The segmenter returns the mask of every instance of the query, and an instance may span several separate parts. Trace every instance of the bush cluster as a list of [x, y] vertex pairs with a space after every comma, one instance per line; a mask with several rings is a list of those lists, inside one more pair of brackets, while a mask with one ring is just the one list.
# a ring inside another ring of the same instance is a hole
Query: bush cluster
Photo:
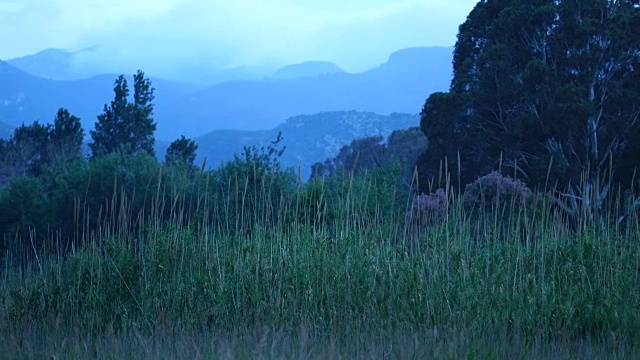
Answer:
[[448, 208], [448, 201], [446, 193], [444, 189], [440, 188], [435, 191], [435, 192], [428, 195], [424, 193], [414, 197], [410, 211], [407, 214], [408, 221], [414, 224], [431, 224], [431, 225], [439, 223], [444, 219]]
[[496, 171], [490, 173], [479, 178], [472, 183], [466, 185], [462, 200], [464, 204], [465, 209], [472, 211], [491, 211], [496, 209], [504, 204], [510, 204], [514, 202], [518, 205], [522, 205], [533, 194], [524, 182], [505, 176]]

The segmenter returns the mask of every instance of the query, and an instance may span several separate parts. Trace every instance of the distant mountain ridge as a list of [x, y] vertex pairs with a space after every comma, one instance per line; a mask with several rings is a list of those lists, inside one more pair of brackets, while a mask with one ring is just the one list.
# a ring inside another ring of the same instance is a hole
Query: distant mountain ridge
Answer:
[[[111, 67], [107, 68], [94, 63], [100, 58], [99, 46], [95, 46], [76, 51], [54, 48], [48, 48], [33, 54], [6, 60], [8, 64], [22, 70], [27, 73], [44, 79], [65, 81], [74, 80], [83, 80], [111, 73], [119, 73]], [[170, 80], [206, 86], [232, 80], [258, 80], [273, 74], [277, 67], [269, 66], [241, 66], [227, 69], [213, 69], [209, 68], [203, 69], [176, 69], [176, 73], [154, 76]]]
[[[97, 120], [97, 115], [102, 113], [104, 105], [110, 103], [113, 98], [113, 84], [118, 75], [102, 75], [83, 80], [65, 81], [50, 80], [31, 75], [10, 65], [0, 60], [0, 120], [9, 125], [16, 127], [22, 124], [30, 124], [37, 119], [42, 123], [51, 123], [59, 107], [65, 107], [73, 114], [80, 118], [87, 137]], [[162, 101], [167, 101], [195, 91], [201, 88], [194, 85], [181, 83], [162, 79], [150, 78], [156, 90], [156, 97]], [[131, 76], [127, 79], [132, 86]]]
[[324, 61], [308, 61], [303, 63], [288, 65], [279, 69], [274, 72], [273, 77], [277, 79], [288, 79], [302, 77], [318, 76], [327, 74], [342, 73], [345, 71], [333, 63]]
[[52, 80], [79, 80], [89, 78], [98, 74], [86, 70], [82, 71], [77, 65], [75, 60], [77, 55], [86, 51], [91, 51], [91, 48], [78, 51], [70, 51], [62, 49], [50, 48], [41, 51], [35, 54], [29, 55], [7, 60], [8, 64], [24, 71], [29, 74], [39, 77]]
[[368, 112], [346, 111], [337, 111], [291, 117], [282, 124], [268, 130], [247, 131], [237, 130], [219, 130], [211, 132], [195, 139], [199, 146], [197, 153], [199, 164], [206, 156], [208, 165], [215, 168], [225, 161], [232, 160], [234, 153], [241, 154], [244, 146], [266, 146], [272, 141], [276, 139], [278, 133], [282, 132], [283, 139], [282, 145], [287, 146], [280, 163], [285, 167], [301, 168], [304, 180], [308, 178], [311, 166], [317, 162], [321, 162], [338, 154], [341, 147], [349, 144], [353, 140], [365, 137], [380, 135], [386, 138], [392, 131], [412, 127], [419, 125], [419, 116], [415, 114], [407, 114], [395, 113], [388, 115], [382, 115]]
[[[204, 88], [196, 85], [150, 77], [156, 92], [154, 117], [158, 124], [156, 139], [170, 141], [183, 135], [194, 138], [218, 129], [252, 130], [273, 128], [294, 116], [324, 112], [353, 110], [387, 115], [393, 113], [418, 113], [431, 92], [448, 90], [451, 79], [452, 48], [428, 47], [404, 49], [391, 54], [387, 62], [371, 70], [357, 74], [342, 72], [327, 73], [323, 71], [340, 69], [326, 62], [313, 62], [298, 64], [306, 71], [321, 71], [321, 75], [304, 76], [291, 78], [230, 81]], [[117, 75], [102, 75], [83, 80], [59, 81], [33, 76], [6, 63], [0, 61], [0, 120], [14, 126], [39, 120], [43, 122], [51, 122], [58, 107], [65, 107], [81, 118], [87, 135], [94, 125], [96, 117], [113, 98], [113, 83]]]
[[[448, 90], [452, 76], [452, 48], [421, 48], [402, 50], [391, 55], [389, 62], [361, 74], [335, 73], [318, 76], [287, 79], [269, 79], [261, 81], [236, 81], [219, 84], [181, 98], [161, 109], [165, 118], [158, 117], [158, 121], [165, 121], [173, 127], [183, 126], [188, 136], [205, 133], [209, 130], [217, 128], [244, 130], [273, 128], [290, 117], [303, 114], [313, 114], [324, 111], [357, 111], [390, 114], [394, 112], [409, 113], [419, 113], [430, 93]], [[212, 104], [205, 112], [200, 104]]]

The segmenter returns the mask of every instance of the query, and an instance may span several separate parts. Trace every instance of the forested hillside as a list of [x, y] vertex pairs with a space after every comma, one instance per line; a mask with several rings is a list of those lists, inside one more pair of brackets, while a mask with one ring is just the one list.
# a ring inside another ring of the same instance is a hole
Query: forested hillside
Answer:
[[245, 146], [266, 146], [281, 133], [283, 138], [281, 145], [287, 149], [280, 159], [281, 165], [285, 168], [301, 169], [301, 175], [305, 180], [309, 177], [312, 164], [336, 156], [341, 148], [357, 139], [373, 136], [380, 136], [385, 139], [392, 131], [412, 127], [419, 123], [418, 115], [394, 113], [388, 116], [372, 113], [349, 111], [340, 112], [323, 112], [318, 114], [297, 116], [288, 119], [282, 124], [270, 130], [252, 131], [228, 130], [218, 130], [195, 139], [198, 144], [198, 162], [201, 163], [206, 158], [211, 167], [216, 167], [223, 163], [233, 159], [233, 155], [241, 153]]

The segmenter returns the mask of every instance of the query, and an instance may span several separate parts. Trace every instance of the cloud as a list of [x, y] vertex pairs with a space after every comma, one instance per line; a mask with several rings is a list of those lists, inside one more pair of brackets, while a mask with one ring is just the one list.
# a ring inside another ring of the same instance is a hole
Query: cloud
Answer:
[[88, 52], [79, 60], [85, 64], [103, 62], [119, 72], [132, 71], [140, 67], [151, 73], [187, 67], [194, 68], [224, 68], [248, 64], [259, 65], [277, 58], [286, 63], [308, 60], [325, 60], [334, 61], [348, 70], [359, 71], [384, 61], [389, 53], [404, 47], [430, 45], [453, 45], [457, 28], [475, 4], [473, 0], [430, 1], [424, 0], [327, 0], [320, 2], [313, 0], [188, 0], [36, 0], [0, 1], [0, 40], [6, 46], [0, 57], [11, 57], [35, 52], [45, 48], [55, 47], [75, 50], [97, 45], [96, 51]]

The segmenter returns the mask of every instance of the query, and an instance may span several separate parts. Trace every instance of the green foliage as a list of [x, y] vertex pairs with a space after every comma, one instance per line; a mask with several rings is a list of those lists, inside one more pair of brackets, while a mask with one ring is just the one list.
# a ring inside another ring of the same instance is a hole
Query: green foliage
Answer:
[[49, 150], [48, 146], [49, 142], [50, 127], [36, 121], [31, 125], [27, 126], [23, 124], [15, 130], [13, 135], [9, 141], [6, 157], [10, 167], [13, 167], [13, 172], [14, 176], [25, 176], [29, 175], [36, 176], [41, 175], [49, 161]]
[[[461, 186], [501, 166], [509, 173], [516, 173], [533, 188], [555, 183], [561, 190], [570, 185], [575, 188], [585, 173], [590, 187], [595, 187], [599, 181], [612, 174], [612, 182], [630, 186], [631, 175], [637, 165], [631, 161], [640, 133], [637, 104], [640, 99], [638, 72], [640, 61], [640, 13], [631, 1], [618, 2], [590, 0], [545, 2], [517, 1], [484, 1], [477, 4], [460, 29], [454, 55], [454, 78], [449, 92], [432, 94], [426, 101], [421, 116], [421, 126], [431, 145], [418, 164], [425, 178], [437, 176], [442, 160], [447, 157], [454, 179], [461, 178]], [[596, 190], [604, 196], [612, 184], [608, 181]], [[458, 175], [458, 156], [461, 162]]]
[[245, 146], [242, 157], [235, 154], [233, 164], [249, 166], [254, 168], [257, 175], [262, 175], [275, 172], [281, 169], [279, 158], [284, 154], [286, 147], [279, 148], [282, 140], [282, 133], [278, 133], [277, 137], [266, 148], [262, 147], [259, 149], [255, 146]]
[[418, 157], [428, 146], [428, 141], [418, 126], [394, 131], [389, 136], [386, 144], [387, 150], [388, 158], [393, 160], [406, 162], [407, 166], [408, 174], [413, 174], [415, 165]]
[[[390, 161], [381, 166], [354, 174], [343, 170], [338, 171], [329, 176], [313, 179], [306, 186], [302, 196], [303, 204], [326, 223], [335, 225], [346, 219], [358, 221], [363, 218], [375, 219], [394, 218], [406, 212], [408, 200], [412, 189], [405, 183], [406, 169], [405, 164], [399, 161]], [[389, 232], [395, 224], [389, 224], [390, 228], [384, 230]]]
[[[472, 342], [484, 333], [523, 337], [523, 341], [601, 341], [612, 333], [625, 344], [637, 341], [640, 316], [636, 310], [640, 295], [634, 289], [640, 249], [634, 240], [636, 231], [603, 237], [592, 231], [570, 233], [562, 219], [551, 215], [549, 210], [543, 218], [529, 216], [527, 212], [507, 214], [523, 221], [507, 221], [500, 238], [486, 235], [494, 219], [465, 217], [463, 199], [453, 199], [448, 218], [419, 234], [411, 251], [394, 241], [389, 230], [404, 220], [404, 213], [386, 212], [387, 199], [370, 193], [381, 194], [386, 185], [378, 187], [367, 172], [356, 176], [345, 194], [332, 194], [320, 178], [307, 186], [309, 199], [321, 204], [326, 192], [328, 205], [346, 212], [328, 221], [309, 223], [293, 218], [284, 223], [273, 218], [270, 226], [256, 227], [249, 238], [239, 238], [222, 223], [196, 227], [186, 223], [148, 221], [138, 227], [155, 226], [147, 233], [133, 227], [101, 236], [72, 255], [44, 263], [35, 271], [12, 271], [6, 274], [6, 285], [0, 289], [0, 328], [12, 328], [15, 336], [34, 327], [84, 334], [94, 341], [114, 332], [120, 334], [138, 333], [138, 340], [150, 336], [169, 340], [177, 333], [218, 331], [235, 334], [242, 329], [278, 330], [309, 326], [311, 334], [347, 334], [356, 329], [380, 328], [383, 332], [399, 330], [409, 333], [423, 328], [466, 335]], [[299, 199], [288, 199], [293, 206]]]
[[67, 160], [55, 162], [39, 179], [43, 185], [42, 192], [49, 198], [51, 203], [50, 207], [51, 213], [47, 223], [45, 218], [39, 219], [31, 225], [44, 224], [59, 235], [57, 240], [64, 251], [69, 250], [71, 239], [79, 246], [78, 232], [81, 219], [84, 211], [91, 210], [89, 217], [95, 217], [96, 209], [83, 208], [82, 203], [94, 196], [102, 196], [103, 194], [91, 193], [88, 188], [91, 178], [90, 163], [82, 157], [78, 157]]
[[238, 234], [247, 234], [256, 226], [264, 226], [272, 222], [277, 215], [277, 211], [285, 198], [293, 194], [296, 184], [295, 175], [291, 169], [282, 170], [279, 159], [285, 151], [285, 147], [280, 148], [282, 137], [280, 132], [276, 139], [265, 148], [245, 147], [242, 155], [234, 154], [234, 160], [226, 163], [212, 173], [214, 187], [211, 202], [223, 204], [221, 211], [216, 216], [215, 221], [225, 224], [226, 228], [233, 229]]
[[50, 150], [53, 154], [51, 156], [58, 159], [72, 159], [80, 155], [83, 141], [84, 141], [84, 132], [79, 118], [70, 114], [68, 110], [60, 107], [55, 117], [53, 127], [50, 131], [50, 139], [51, 143]]
[[129, 89], [124, 75], [120, 75], [115, 81], [114, 90], [114, 99], [108, 107], [105, 103], [103, 113], [98, 118], [95, 126], [95, 130], [91, 131], [93, 142], [89, 145], [92, 151], [92, 158], [118, 151], [128, 154], [136, 154], [142, 152], [155, 156], [154, 145], [155, 141], [154, 134], [156, 127], [152, 117], [154, 107], [153, 103], [155, 90], [151, 85], [150, 80], [144, 77], [144, 73], [139, 70], [134, 76], [134, 86], [133, 103], [129, 98]]
[[[158, 178], [160, 174], [160, 166], [154, 157], [143, 152], [134, 156], [117, 153], [113, 153], [108, 155], [97, 158], [90, 162], [89, 173], [84, 178], [86, 186], [87, 197], [83, 204], [92, 212], [89, 221], [99, 224], [99, 220], [96, 216], [102, 208], [103, 216], [110, 216], [116, 219], [127, 214], [138, 214], [146, 206], [148, 210], [152, 201], [157, 195], [158, 183], [163, 181]], [[104, 200], [110, 200], [108, 207]]]
[[[447, 188], [417, 197], [406, 172], [426, 143], [417, 128], [394, 132], [384, 144], [379, 136], [359, 140], [344, 148], [306, 185], [282, 164], [281, 134], [266, 148], [249, 147], [216, 170], [201, 173], [192, 167], [195, 143], [183, 137], [172, 144], [165, 163], [186, 165], [162, 167], [148, 150], [153, 144], [153, 90], [141, 72], [137, 72], [132, 103], [123, 76], [116, 80], [115, 99], [100, 118], [94, 137], [92, 162], [76, 156], [83, 137], [78, 119], [61, 109], [52, 128], [38, 124], [18, 129], [10, 141], [0, 141], [0, 157], [14, 161], [11, 183], [0, 189], [0, 258], [5, 256], [0, 284], [0, 333], [9, 334], [0, 351], [28, 348], [40, 357], [51, 352], [31, 350], [59, 333], [65, 336], [50, 347], [57, 352], [73, 335], [87, 339], [89, 356], [96, 356], [95, 344], [112, 334], [134, 339], [135, 348], [143, 348], [145, 336], [154, 340], [150, 349], [178, 334], [223, 332], [232, 335], [259, 328], [260, 349], [264, 349], [267, 335], [304, 327], [316, 338], [331, 336], [327, 348], [345, 340], [343, 335], [361, 331], [371, 340], [371, 329], [415, 336], [431, 328], [425, 338], [444, 348], [466, 346], [470, 357], [514, 357], [514, 352], [494, 353], [495, 333], [507, 339], [522, 338], [522, 344], [585, 342], [603, 344], [606, 336], [620, 342], [611, 347], [616, 351], [638, 343], [640, 321], [638, 284], [639, 262], [637, 200], [632, 188], [608, 208], [610, 215], [622, 213], [626, 223], [603, 221], [601, 226], [575, 226], [559, 213], [548, 195], [532, 195], [525, 185], [494, 172], [468, 185], [463, 196], [451, 186], [451, 174], [443, 175]], [[502, 2], [481, 1], [461, 28], [454, 61], [455, 78], [450, 92], [431, 95], [423, 107], [421, 129], [429, 138], [429, 149], [416, 163], [427, 175], [447, 170], [463, 181], [501, 161], [534, 184], [541, 179], [545, 161], [553, 157], [551, 181], [566, 182], [588, 163], [603, 171], [599, 160], [616, 161], [615, 172], [629, 175], [637, 160], [630, 155], [639, 132], [631, 120], [637, 113], [638, 80], [637, 67], [638, 12], [630, 13], [629, 2]], [[50, 161], [50, 152], [68, 155], [67, 161]], [[432, 352], [415, 358], [458, 356]], [[492, 335], [480, 352], [477, 338]], [[588, 140], [584, 129], [599, 122]], [[433, 188], [434, 182], [420, 180], [421, 187]], [[532, 196], [531, 206], [515, 206]], [[609, 59], [608, 65], [597, 63], [597, 57]], [[351, 357], [371, 355], [357, 350]]]
[[[58, 162], [38, 178], [16, 178], [6, 187], [2, 189], [3, 194], [0, 198], [0, 208], [7, 212], [0, 222], [0, 236], [5, 237], [8, 246], [16, 249], [31, 248], [31, 241], [36, 241], [38, 249], [55, 249], [64, 253], [70, 251], [73, 246], [81, 246], [90, 238], [90, 234], [100, 229], [106, 234], [110, 233], [117, 224], [125, 228], [145, 219], [152, 214], [162, 217], [166, 208], [171, 205], [163, 202], [166, 187], [162, 187], [159, 194], [158, 176], [162, 173], [156, 159], [146, 154], [131, 156], [114, 153], [88, 162], [81, 157], [67, 163]], [[142, 218], [130, 218], [134, 222], [124, 226], [118, 223], [131, 214], [141, 214]], [[29, 237], [29, 230], [34, 230], [35, 238]], [[55, 239], [49, 239], [52, 233], [56, 234]]]
[[414, 127], [406, 129], [393, 131], [384, 144], [382, 136], [373, 136], [354, 140], [349, 145], [343, 146], [335, 157], [313, 165], [312, 168], [311, 179], [323, 177], [344, 172], [356, 174], [366, 170], [370, 170], [381, 167], [393, 162], [400, 162], [406, 164], [406, 173], [402, 176], [408, 180], [413, 176], [414, 166], [419, 155], [427, 146], [427, 140], [418, 127]]
[[[329, 155], [337, 154], [343, 144], [348, 144], [355, 139], [376, 134], [387, 136], [394, 130], [416, 126], [419, 122], [418, 114], [409, 114], [395, 113], [384, 115], [368, 112], [346, 111], [324, 111], [316, 114], [302, 115], [289, 118], [275, 128], [255, 131], [227, 130], [217, 130], [198, 137], [199, 157], [206, 157], [209, 163], [216, 165], [233, 159], [233, 153], [242, 152], [243, 146], [249, 145], [267, 146], [281, 131], [285, 138], [282, 144], [286, 146], [287, 150], [280, 159], [283, 168], [291, 167], [299, 171], [304, 180], [310, 177], [313, 169], [305, 166], [324, 161]], [[305, 167], [299, 169], [301, 162]]]
[[165, 163], [170, 164], [184, 164], [190, 166], [192, 166], [196, 158], [196, 151], [198, 146], [194, 140], [185, 138], [184, 134], [181, 138], [174, 141], [170, 144], [166, 152], [165, 159]]
[[[472, 155], [474, 148], [462, 146], [462, 144], [468, 144], [472, 142], [471, 134], [467, 126], [461, 125], [459, 120], [462, 116], [462, 112], [465, 106], [465, 98], [453, 93], [434, 93], [429, 96], [421, 112], [421, 121], [420, 126], [422, 131], [429, 141], [428, 148], [418, 159], [416, 164], [419, 176], [419, 186], [421, 192], [428, 192], [428, 185], [432, 177], [441, 175], [445, 167], [455, 180], [460, 176], [462, 185], [472, 180], [473, 176], [465, 175], [469, 173], [474, 174], [482, 170], [474, 168], [480, 166], [488, 166], [488, 162], [476, 162], [466, 161], [462, 164], [458, 164], [458, 155], [466, 159]], [[473, 168], [466, 171], [458, 171], [458, 165], [463, 165], [465, 170], [469, 166]], [[439, 187], [445, 184], [438, 184]]]
[[14, 176], [41, 176], [56, 162], [65, 163], [72, 159], [81, 155], [81, 147], [83, 139], [83, 131], [81, 127], [80, 119], [70, 114], [68, 110], [60, 107], [52, 125], [48, 124], [44, 125], [36, 121], [29, 126], [23, 125], [15, 129], [13, 134], [8, 141], [0, 140], [0, 185], [8, 183]]
[[0, 236], [2, 240], [0, 248], [3, 255], [9, 250], [12, 254], [22, 262], [33, 257], [33, 248], [40, 248], [42, 240], [48, 238], [51, 234], [48, 225], [54, 215], [52, 211], [52, 204], [47, 194], [43, 191], [41, 180], [31, 177], [14, 177], [8, 186], [0, 189]]
[[386, 148], [382, 143], [384, 137], [380, 136], [373, 136], [364, 138], [353, 140], [350, 145], [343, 146], [335, 157], [331, 159], [327, 159], [324, 163], [313, 165], [312, 177], [321, 177], [335, 173], [345, 171], [350, 173], [354, 173], [368, 169], [381, 166], [384, 160]]

